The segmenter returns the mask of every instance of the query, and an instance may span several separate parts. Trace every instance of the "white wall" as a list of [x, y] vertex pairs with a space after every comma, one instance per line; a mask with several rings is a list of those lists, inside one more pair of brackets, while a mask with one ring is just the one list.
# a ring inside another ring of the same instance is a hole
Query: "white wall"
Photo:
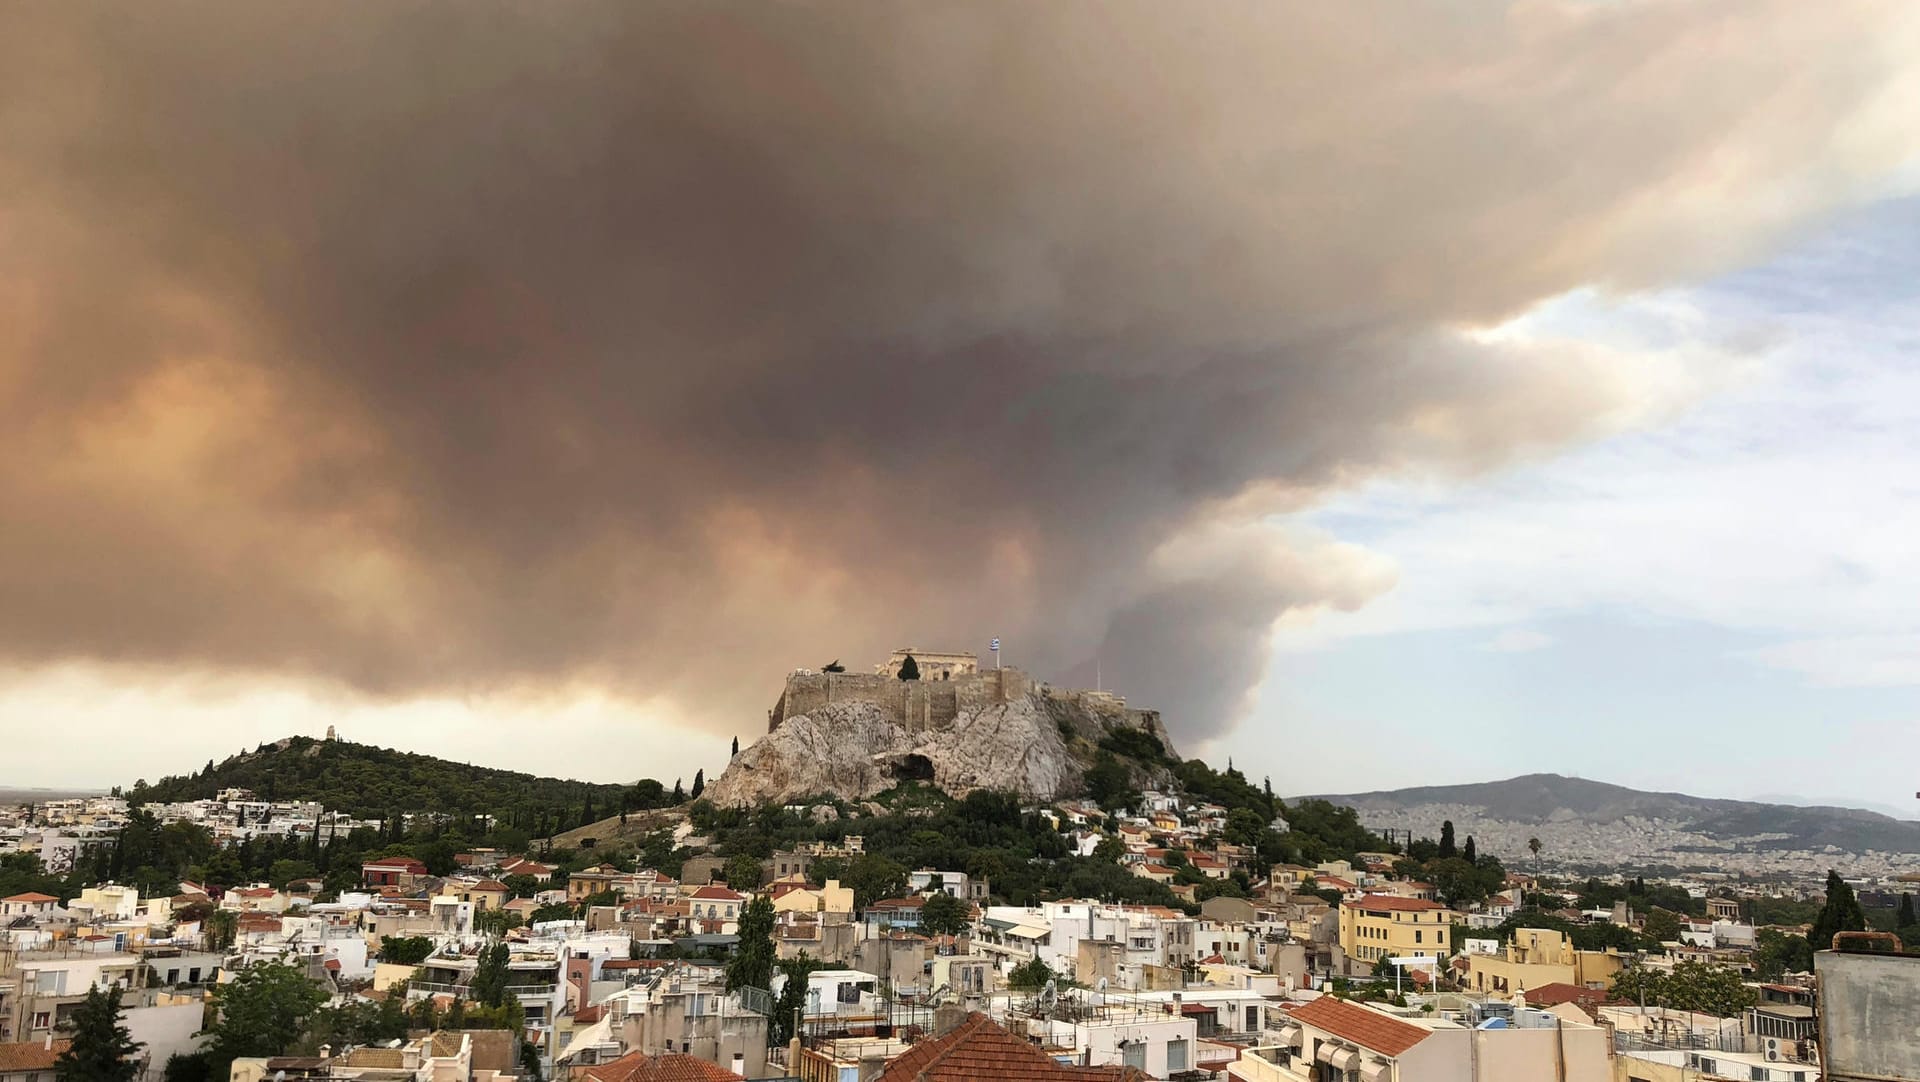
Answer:
[[145, 1045], [141, 1053], [147, 1056], [151, 1077], [158, 1077], [172, 1055], [193, 1053], [203, 1042], [195, 1036], [203, 1021], [203, 1005], [197, 1001], [175, 1005], [131, 1008], [124, 1012], [125, 1023], [133, 1039]]

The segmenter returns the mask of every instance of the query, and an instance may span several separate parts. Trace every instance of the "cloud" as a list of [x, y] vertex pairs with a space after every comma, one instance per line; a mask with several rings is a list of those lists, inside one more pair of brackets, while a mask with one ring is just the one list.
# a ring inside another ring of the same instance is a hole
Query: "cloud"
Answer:
[[1486, 650], [1505, 653], [1519, 653], [1530, 652], [1542, 649], [1553, 644], [1555, 640], [1552, 636], [1534, 629], [1522, 628], [1510, 628], [1502, 631], [1484, 644]]
[[[1902, 4], [1781, 2], [1416, 8], [1388, 18], [1362, 7], [845, 8], [724, 4], [396, 5], [287, 11], [211, 2], [136, 15], [62, 4], [14, 11], [0, 68], [0, 506], [19, 510], [0, 534], [0, 657], [24, 667], [71, 662], [253, 674], [390, 699], [592, 688], [724, 731], [763, 708], [782, 669], [917, 642], [966, 647], [995, 634], [1044, 675], [1110, 652], [1186, 736], [1219, 733], [1259, 675], [1258, 643], [1282, 616], [1357, 606], [1385, 583], [1375, 557], [1247, 529], [1378, 477], [1458, 477], [1672, 414], [1703, 389], [1686, 354], [1486, 338], [1479, 331], [1575, 287], [1646, 289], [1736, 263], [1830, 209], [1878, 191], [1920, 144], [1912, 101], [1919, 14]], [[1168, 571], [1169, 547], [1217, 531], [1251, 537], [1210, 567]], [[1796, 79], [1780, 79], [1779, 41], [1793, 41]]]

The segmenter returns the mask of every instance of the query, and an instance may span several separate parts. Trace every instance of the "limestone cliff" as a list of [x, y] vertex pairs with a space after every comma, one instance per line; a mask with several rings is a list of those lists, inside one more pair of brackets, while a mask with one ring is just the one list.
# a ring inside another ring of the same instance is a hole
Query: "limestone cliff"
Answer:
[[1017, 670], [1000, 670], [941, 682], [903, 682], [860, 674], [826, 674], [803, 671], [794, 674], [770, 717], [770, 733], [740, 753], [705, 794], [720, 805], [741, 806], [830, 794], [851, 800], [873, 796], [908, 780], [926, 780], [956, 797], [979, 787], [1013, 791], [1034, 799], [1049, 799], [1079, 792], [1083, 772], [1103, 735], [1121, 728], [1141, 729], [1167, 741], [1157, 712], [1131, 709], [1113, 695], [1038, 687]]

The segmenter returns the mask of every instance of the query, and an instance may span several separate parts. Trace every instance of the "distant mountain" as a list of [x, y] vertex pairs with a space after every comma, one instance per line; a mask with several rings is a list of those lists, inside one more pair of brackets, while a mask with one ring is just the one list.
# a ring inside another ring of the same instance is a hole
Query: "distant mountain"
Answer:
[[1920, 808], [1902, 808], [1880, 803], [1835, 797], [1809, 797], [1793, 794], [1762, 793], [1749, 797], [1753, 802], [1801, 807], [1819, 807], [1826, 806], [1869, 811], [1903, 821], [1914, 821], [1920, 818]]
[[290, 737], [204, 767], [191, 775], [163, 777], [158, 783], [128, 792], [137, 803], [207, 799], [228, 788], [247, 788], [263, 799], [316, 801], [359, 818], [382, 818], [396, 812], [439, 811], [463, 815], [487, 813], [527, 830], [564, 829], [617, 811], [625, 786], [539, 777], [345, 741]]
[[1328, 801], [1353, 806], [1369, 826], [1412, 830], [1416, 835], [1435, 835], [1442, 820], [1452, 819], [1458, 834], [1478, 833], [1483, 852], [1491, 841], [1512, 862], [1529, 837], [1539, 836], [1563, 860], [1637, 859], [1739, 865], [1738, 854], [1808, 854], [1807, 867], [1816, 866], [1824, 853], [1920, 855], [1920, 824], [1865, 810], [1824, 805], [1803, 806], [1695, 797], [1679, 793], [1643, 791], [1596, 781], [1553, 774], [1534, 774], [1493, 782], [1325, 796]]
[[106, 794], [107, 790], [101, 789], [13, 786], [0, 785], [0, 806], [82, 797], [101, 796]]

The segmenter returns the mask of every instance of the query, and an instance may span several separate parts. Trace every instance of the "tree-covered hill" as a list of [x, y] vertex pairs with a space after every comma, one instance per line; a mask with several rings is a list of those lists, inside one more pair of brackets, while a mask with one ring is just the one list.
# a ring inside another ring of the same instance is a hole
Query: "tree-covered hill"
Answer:
[[505, 824], [532, 831], [570, 827], [584, 820], [618, 812], [630, 787], [541, 777], [345, 741], [293, 737], [208, 765], [191, 775], [166, 777], [127, 794], [137, 803], [202, 799], [229, 787], [247, 788], [263, 799], [320, 801], [328, 808], [363, 818], [383, 818], [398, 812], [434, 811], [462, 816], [492, 813]]

